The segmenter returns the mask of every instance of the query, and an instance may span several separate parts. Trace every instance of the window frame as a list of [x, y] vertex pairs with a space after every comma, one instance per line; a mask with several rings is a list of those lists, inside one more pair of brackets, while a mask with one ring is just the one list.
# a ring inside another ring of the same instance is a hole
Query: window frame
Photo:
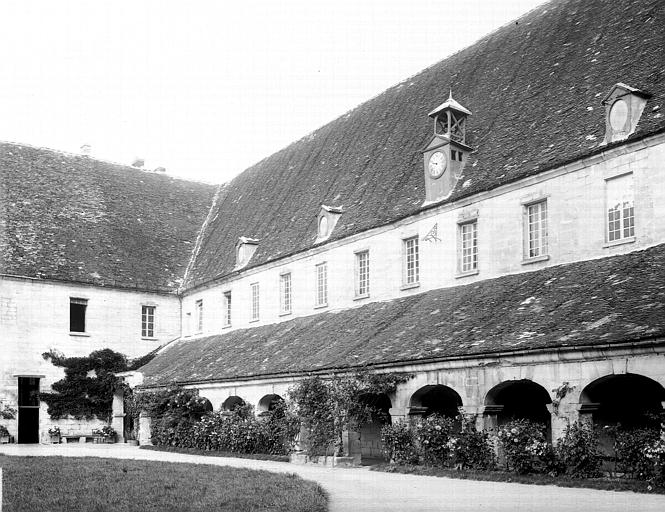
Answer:
[[253, 282], [255, 283], [250, 283], [250, 322], [255, 322], [259, 321], [260, 317], [260, 288], [258, 282]]
[[[635, 179], [633, 171], [622, 173], [604, 178], [604, 208], [603, 212], [604, 234], [604, 247], [609, 247], [622, 244], [635, 242], [636, 238], [635, 233], [636, 228], [635, 221]], [[626, 217], [625, 212], [626, 208], [622, 208], [618, 210], [619, 216], [611, 221], [609, 220], [610, 208], [610, 199], [609, 190], [610, 182], [621, 179], [629, 178], [630, 182], [631, 198], [630, 215]], [[612, 232], [617, 231], [609, 229], [611, 222], [617, 222], [619, 225], [618, 230], [619, 234], [619, 238], [612, 238]], [[626, 220], [630, 222], [626, 227]], [[630, 230], [626, 235], [626, 229]]]
[[[522, 202], [523, 210], [523, 241], [522, 264], [534, 263], [540, 261], [545, 261], [549, 259], [549, 204], [548, 197], [539, 197], [531, 200]], [[538, 205], [541, 209], [539, 215], [539, 227], [540, 239], [539, 254], [531, 256], [531, 242], [532, 226], [530, 214], [530, 210]], [[544, 208], [544, 221], [543, 218], [543, 206]]]
[[[457, 273], [456, 277], [464, 277], [479, 274], [479, 268], [478, 233], [478, 217], [473, 217], [458, 221], [457, 226]], [[472, 266], [469, 268], [465, 267], [465, 252], [467, 249], [465, 245], [465, 229], [470, 226], [473, 226], [473, 232], [471, 236], [472, 243], [471, 252], [471, 256]]]
[[[69, 327], [69, 331], [70, 335], [75, 336], [87, 336], [89, 335], [87, 331], [88, 326], [87, 317], [87, 308], [89, 301], [87, 298], [81, 297], [74, 297], [70, 296], [69, 299], [70, 310]], [[72, 328], [74, 326], [72, 321], [72, 317], [73, 313], [72, 306], [78, 306], [77, 310], [82, 311], [82, 321], [79, 323], [82, 323], [82, 330], [76, 330]]]
[[[420, 259], [419, 236], [417, 235], [402, 238], [402, 290], [420, 286]], [[413, 241], [415, 249], [413, 252], [413, 272], [410, 272], [410, 251], [409, 244]]]
[[196, 334], [203, 333], [203, 299], [199, 299], [195, 301], [195, 306], [196, 316], [195, 320], [196, 324]]
[[153, 304], [141, 304], [141, 335], [142, 339], [155, 339], [156, 323], [156, 306]]
[[[369, 249], [362, 249], [354, 252], [355, 263], [354, 268], [354, 289], [355, 299], [360, 299], [370, 297], [370, 266]], [[363, 270], [362, 259], [365, 258], [364, 271]]]
[[232, 323], [232, 290], [227, 290], [222, 293], [223, 301], [223, 306], [224, 310], [223, 312], [222, 327], [225, 328], [231, 327]]
[[325, 261], [315, 265], [315, 308], [323, 308], [328, 306], [328, 278], [327, 261]]
[[292, 276], [291, 271], [286, 271], [279, 274], [279, 306], [280, 316], [289, 315], [293, 313], [293, 299]]

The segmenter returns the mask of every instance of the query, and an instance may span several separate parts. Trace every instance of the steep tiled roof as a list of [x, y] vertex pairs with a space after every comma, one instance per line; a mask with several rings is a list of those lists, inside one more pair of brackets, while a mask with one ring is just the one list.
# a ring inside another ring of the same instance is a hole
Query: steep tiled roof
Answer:
[[182, 180], [96, 160], [91, 158], [9, 143], [0, 143], [0, 273], [5, 274], [154, 290], [174, 290], [181, 282], [199, 230], [208, 211], [215, 191], [215, 186]]
[[665, 73], [663, 69], [665, 41], [665, 2], [661, 0], [565, 0], [550, 2], [482, 39], [477, 43], [414, 76], [250, 168], [223, 188], [202, 242], [201, 248], [188, 276], [189, 287], [232, 272], [234, 264], [234, 245], [240, 235], [262, 240], [249, 266], [312, 247], [316, 234], [316, 218], [322, 203], [345, 207], [331, 239], [343, 237], [418, 211], [425, 198], [421, 150], [433, 133], [428, 113], [448, 97], [450, 87], [456, 100], [474, 113], [467, 125], [467, 141], [474, 149], [450, 201], [507, 183], [598, 151], [605, 131], [603, 99], [615, 83], [623, 82], [651, 94], [633, 139], [665, 129]]
[[611, 344], [665, 336], [665, 244], [647, 250], [603, 259], [552, 267], [539, 271], [508, 276], [457, 287], [433, 291], [392, 301], [372, 303], [362, 307], [298, 318], [286, 322], [173, 343], [142, 369], [147, 386], [165, 384], [172, 381], [197, 381], [269, 375], [401, 362], [423, 362], [440, 358], [478, 355], [509, 351]]

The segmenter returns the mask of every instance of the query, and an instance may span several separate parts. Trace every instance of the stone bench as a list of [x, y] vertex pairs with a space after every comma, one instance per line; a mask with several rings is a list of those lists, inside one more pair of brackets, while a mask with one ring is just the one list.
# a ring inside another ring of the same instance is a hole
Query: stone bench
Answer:
[[96, 443], [106, 443], [106, 437], [95, 434], [70, 434], [61, 436], [66, 444], [75, 442], [80, 443], [89, 443], [87, 442]]

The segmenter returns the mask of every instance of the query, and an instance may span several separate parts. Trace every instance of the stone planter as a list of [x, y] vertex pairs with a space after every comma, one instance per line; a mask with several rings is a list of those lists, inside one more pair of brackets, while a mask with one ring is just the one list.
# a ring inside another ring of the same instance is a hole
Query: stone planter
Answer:
[[139, 442], [138, 440], [130, 439], [128, 441], [127, 439], [127, 444], [131, 445], [132, 446], [139, 446]]
[[50, 443], [53, 444], [60, 444], [61, 442], [61, 436], [59, 435], [50, 435]]
[[11, 436], [4, 436], [0, 437], [0, 444], [8, 444], [12, 442], [13, 441], [13, 437]]

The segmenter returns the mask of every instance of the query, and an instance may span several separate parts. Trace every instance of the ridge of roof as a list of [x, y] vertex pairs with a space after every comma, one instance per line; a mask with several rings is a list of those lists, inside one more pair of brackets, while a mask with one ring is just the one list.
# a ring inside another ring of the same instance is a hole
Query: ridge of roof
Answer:
[[[224, 197], [216, 206], [218, 214], [202, 235], [201, 249], [191, 267], [184, 290], [233, 274], [233, 247], [238, 237], [249, 232], [263, 241], [252, 258], [252, 267], [312, 248], [316, 232], [315, 220], [321, 204], [345, 204], [345, 212], [329, 241], [338, 240], [423, 211], [424, 192], [421, 149], [432, 132], [427, 112], [441, 101], [441, 83], [454, 89], [461, 102], [474, 112], [474, 121], [467, 124], [467, 143], [474, 148], [456, 188], [441, 205], [504, 185], [601, 151], [605, 123], [601, 97], [620, 80], [651, 94], [651, 107], [665, 100], [665, 79], [661, 72], [663, 33], [657, 28], [665, 22], [665, 4], [656, 0], [635, 0], [619, 3], [608, 0], [561, 0], [536, 8], [518, 19], [518, 24], [508, 24], [440, 62], [403, 81], [247, 169], [229, 183]], [[636, 131], [622, 143], [626, 144], [665, 129], [665, 118], [647, 105]]]

